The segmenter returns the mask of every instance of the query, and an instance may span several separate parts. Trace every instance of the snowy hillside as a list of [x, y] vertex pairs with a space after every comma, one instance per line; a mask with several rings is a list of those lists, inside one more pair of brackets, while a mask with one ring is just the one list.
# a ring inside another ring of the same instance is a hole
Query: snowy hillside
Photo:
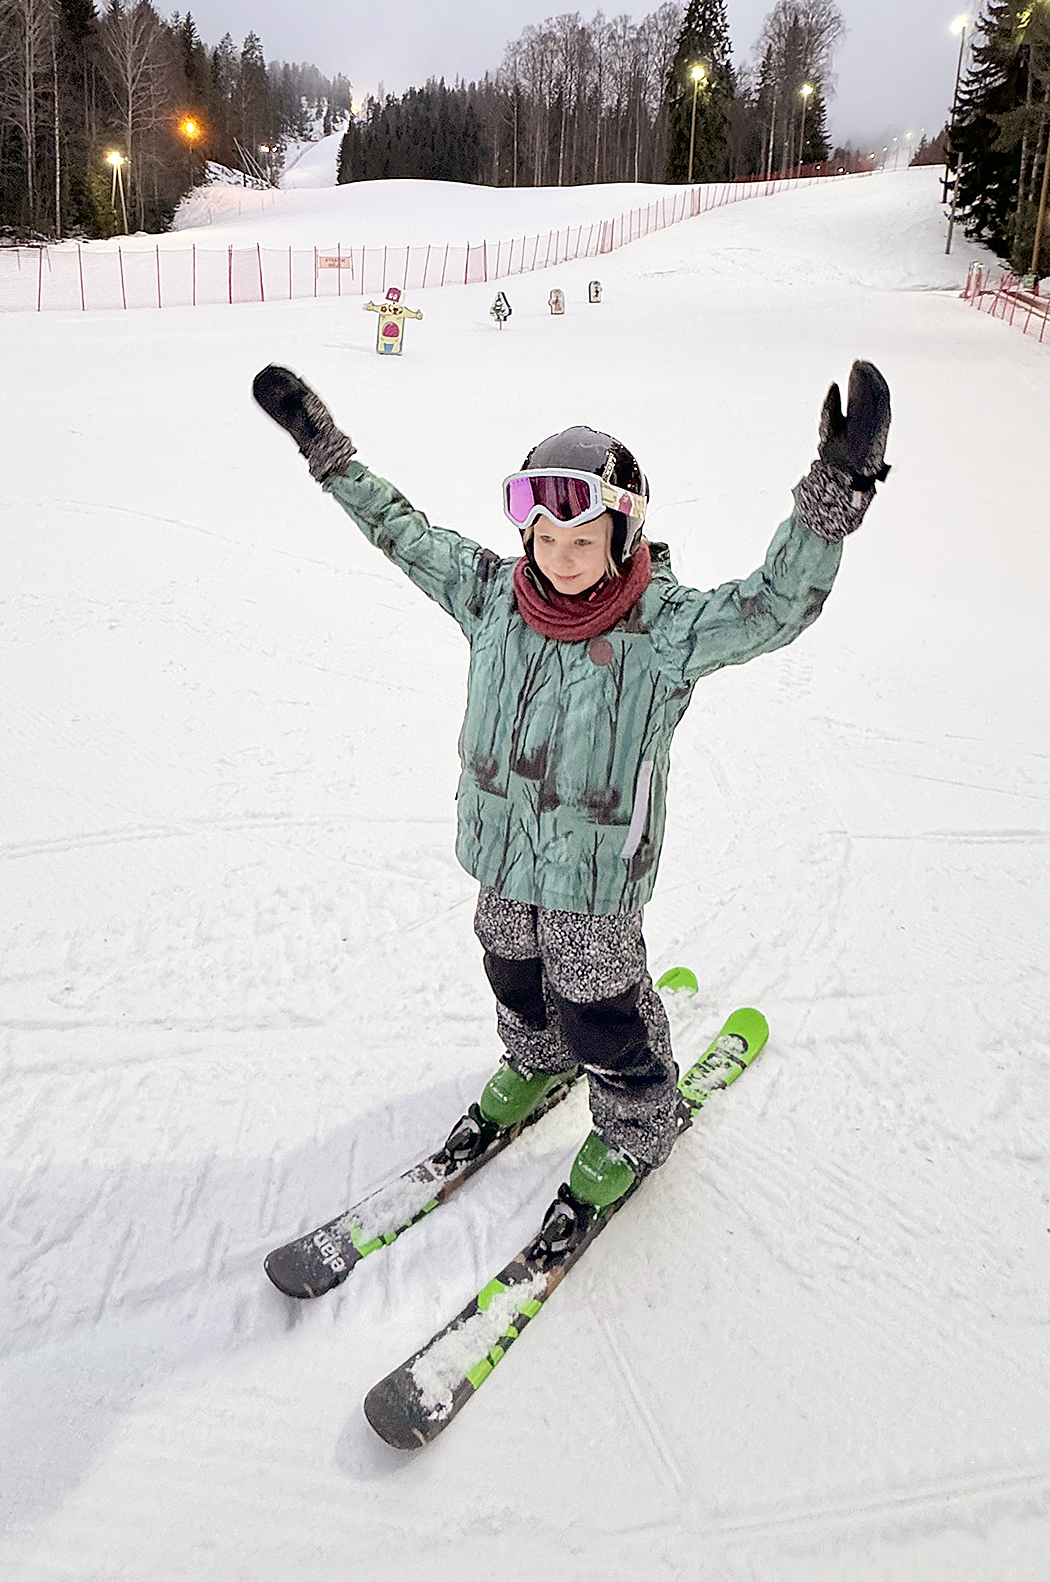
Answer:
[[342, 126], [337, 132], [312, 140], [290, 145], [286, 151], [284, 168], [281, 180], [281, 188], [286, 191], [335, 187], [340, 147], [346, 128]]
[[[356, 300], [188, 310], [5, 316], [3, 548], [3, 986], [4, 1521], [0, 1573], [16, 1582], [460, 1582], [486, 1576], [566, 1582], [1046, 1582], [1050, 1549], [1050, 1046], [1047, 1038], [1050, 823], [1045, 438], [1050, 426], [1050, 352], [959, 302], [971, 247], [945, 256], [935, 171], [826, 184], [709, 213], [607, 257], [510, 282], [511, 325], [490, 322], [491, 285], [425, 292], [402, 359], [374, 356], [375, 323]], [[679, 579], [705, 588], [755, 568], [812, 455], [825, 388], [859, 355], [876, 361], [893, 389], [892, 467], [818, 623], [791, 648], [701, 682], [674, 746], [666, 853], [645, 925], [652, 967], [693, 966], [701, 994], [672, 1007], [680, 1062], [696, 1055], [732, 1005], [760, 1005], [772, 1027], [768, 1048], [611, 1226], [437, 1446], [413, 1456], [387, 1450], [363, 1423], [363, 1393], [445, 1321], [531, 1234], [588, 1126], [574, 1099], [339, 1291], [305, 1306], [282, 1299], [261, 1273], [266, 1249], [337, 1212], [439, 1141], [497, 1062], [492, 1002], [471, 928], [475, 888], [453, 859], [456, 750], [468, 656], [460, 631], [365, 542], [250, 399], [251, 376], [269, 360], [290, 363], [322, 393], [369, 463], [439, 522], [514, 554], [498, 486], [534, 441], [574, 421], [620, 433], [650, 474], [652, 537], [668, 541]], [[257, 215], [212, 216], [220, 240], [460, 240], [622, 212], [648, 189], [516, 193], [400, 184], [285, 190]], [[552, 285], [566, 290], [565, 318], [546, 311]]]

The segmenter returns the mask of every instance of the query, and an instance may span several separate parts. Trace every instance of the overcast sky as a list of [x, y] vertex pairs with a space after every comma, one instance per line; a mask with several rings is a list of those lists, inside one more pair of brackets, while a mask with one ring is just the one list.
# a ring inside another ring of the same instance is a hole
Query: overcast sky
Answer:
[[[476, 78], [499, 66], [505, 44], [526, 26], [571, 7], [546, 0], [340, 0], [312, 0], [295, 7], [286, 0], [196, 0], [190, 7], [204, 42], [213, 47], [227, 30], [239, 45], [249, 28], [260, 34], [267, 59], [310, 60], [328, 76], [341, 72], [351, 80], [356, 100], [376, 91], [380, 80], [388, 92], [400, 92], [433, 76]], [[954, 82], [958, 44], [949, 31], [951, 20], [962, 8], [958, 0], [837, 0], [849, 30], [836, 55], [837, 90], [829, 108], [831, 135], [837, 142], [886, 140], [893, 132], [934, 133], [946, 120]], [[740, 62], [749, 60], [762, 23], [774, 0], [726, 0], [734, 54]], [[655, 3], [622, 5], [610, 0], [603, 8], [608, 16], [625, 10], [637, 20], [657, 7]], [[594, 14], [598, 4], [578, 8], [585, 18]]]

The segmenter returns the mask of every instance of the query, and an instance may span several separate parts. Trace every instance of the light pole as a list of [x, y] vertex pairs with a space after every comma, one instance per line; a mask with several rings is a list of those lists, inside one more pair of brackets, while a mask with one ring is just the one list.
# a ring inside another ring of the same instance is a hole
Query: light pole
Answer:
[[1040, 201], [1036, 223], [1030, 272], [1038, 277], [1039, 271], [1038, 266], [1048, 198], [1048, 190], [1050, 190], [1050, 139], [1048, 139], [1047, 149], [1044, 155], [1044, 167]]
[[693, 180], [693, 173], [697, 103], [698, 93], [701, 83], [706, 81], [707, 76], [705, 68], [699, 64], [695, 64], [691, 69], [691, 74], [694, 84], [688, 174], [688, 183], [691, 184]]
[[[964, 13], [955, 18], [950, 28], [952, 34], [959, 34], [960, 40], [949, 127], [949, 161], [951, 156], [951, 135], [954, 131], [960, 81], [969, 16]], [[946, 166], [942, 197], [942, 202], [947, 202], [948, 181], [950, 172], [950, 163], [946, 162]]]
[[128, 225], [123, 176], [124, 156], [116, 151], [107, 154], [107, 162], [111, 165], [113, 174], [112, 181], [111, 204], [115, 213], [116, 209], [116, 193], [119, 185], [124, 234], [128, 234]]
[[803, 101], [801, 131], [799, 150], [799, 156], [796, 179], [800, 179], [802, 166], [804, 161], [804, 146], [806, 115], [809, 97], [813, 94], [814, 90], [813, 86], [807, 83], [802, 85], [800, 92]]
[[187, 117], [181, 122], [179, 130], [187, 141], [188, 159], [188, 170], [190, 189], [193, 185], [193, 164], [192, 157], [194, 144], [200, 136], [201, 129], [198, 123], [191, 117]]
[[[954, 89], [949, 134], [949, 158], [954, 156], [953, 140], [958, 103], [959, 87], [969, 19], [966, 14], [960, 14], [953, 23], [951, 30], [960, 34], [960, 43]], [[957, 204], [961, 161], [955, 158], [955, 177], [952, 188], [952, 195], [945, 254], [950, 255], [952, 244]], [[946, 166], [945, 181], [945, 197], [947, 192], [947, 182], [950, 166]]]

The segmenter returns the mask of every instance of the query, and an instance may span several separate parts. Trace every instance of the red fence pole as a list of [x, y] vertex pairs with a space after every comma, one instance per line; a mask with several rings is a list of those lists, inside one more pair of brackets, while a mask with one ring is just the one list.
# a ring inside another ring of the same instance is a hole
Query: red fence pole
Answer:
[[82, 303], [82, 311], [86, 311], [86, 302], [84, 286], [82, 255], [82, 251], [79, 243], [77, 248], [80, 284], [80, 288]]
[[257, 243], [257, 253], [260, 291], [260, 301], [265, 304], [265, 294], [264, 287], [263, 270], [261, 258], [261, 244]]
[[127, 306], [125, 282], [122, 254], [122, 249], [118, 244], [118, 261], [121, 285], [123, 309], [127, 310]]

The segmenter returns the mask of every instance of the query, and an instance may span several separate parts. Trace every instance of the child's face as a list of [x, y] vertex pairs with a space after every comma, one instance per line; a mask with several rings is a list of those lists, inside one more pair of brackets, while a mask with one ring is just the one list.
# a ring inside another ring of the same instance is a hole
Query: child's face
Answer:
[[559, 593], [569, 594], [582, 592], [594, 585], [606, 574], [613, 523], [611, 513], [607, 511], [598, 518], [581, 526], [558, 526], [545, 517], [539, 517], [534, 526], [533, 553], [538, 568]]

